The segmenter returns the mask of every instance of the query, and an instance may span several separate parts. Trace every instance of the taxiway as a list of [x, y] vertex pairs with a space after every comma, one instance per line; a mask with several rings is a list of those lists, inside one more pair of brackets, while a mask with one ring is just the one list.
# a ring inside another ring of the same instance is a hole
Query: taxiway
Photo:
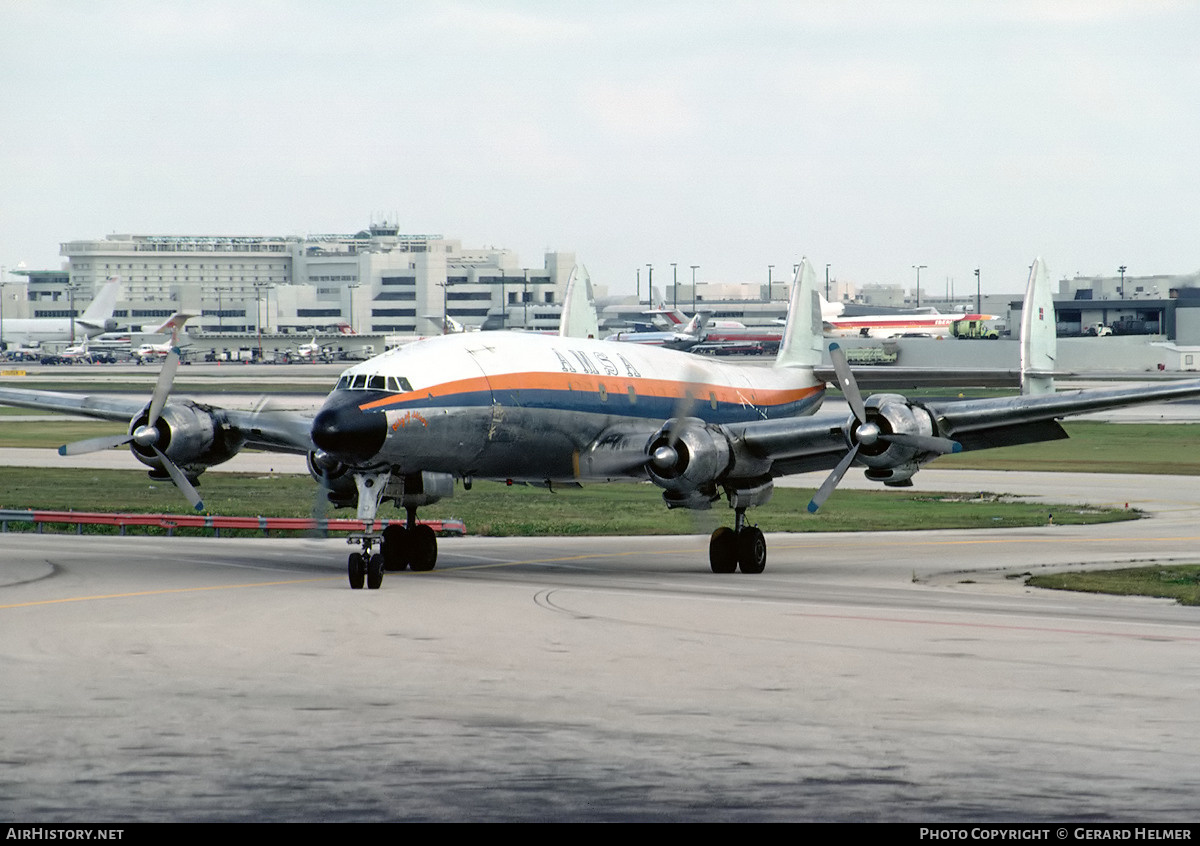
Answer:
[[[380, 591], [349, 591], [344, 580], [345, 543], [335, 540], [137, 538], [5, 535], [0, 545], [1, 815], [21, 820], [628, 820], [1193, 821], [1200, 776], [1195, 702], [1200, 691], [1200, 610], [1162, 601], [1044, 592], [1025, 587], [1020, 574], [1046, 568], [1193, 559], [1200, 536], [1200, 481], [1092, 475], [1074, 484], [1088, 501], [1127, 497], [1156, 516], [1136, 523], [1006, 530], [772, 536], [767, 572], [758, 577], [707, 573], [704, 537], [443, 540], [437, 571], [388, 575]], [[1049, 474], [1008, 474], [1010, 491], [1057, 496]], [[980, 474], [944, 471], [969, 490], [998, 488]], [[941, 488], [949, 482], [924, 470], [921, 487]]]

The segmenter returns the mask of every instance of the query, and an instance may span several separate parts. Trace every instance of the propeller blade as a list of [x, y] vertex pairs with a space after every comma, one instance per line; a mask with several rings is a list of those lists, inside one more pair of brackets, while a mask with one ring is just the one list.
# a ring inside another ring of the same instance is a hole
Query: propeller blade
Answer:
[[807, 508], [810, 513], [815, 513], [819, 509], [832, 493], [856, 458], [860, 445], [856, 445], [844, 456], [842, 460], [824, 481], [811, 500]]
[[[691, 416], [699, 402], [702, 395], [702, 385], [701, 380], [704, 374], [702, 369], [694, 364], [688, 363], [685, 372], [685, 389], [683, 395], [678, 398], [672, 412], [672, 416], [677, 422]], [[684, 427], [678, 426], [672, 428], [669, 445], [673, 448]]]
[[154, 426], [166, 402], [172, 386], [175, 373], [179, 365], [179, 353], [177, 348], [172, 348], [164, 362], [155, 386], [150, 403], [147, 425]]
[[844, 352], [838, 344], [832, 342], [829, 347], [831, 362], [839, 381], [839, 385], [857, 421], [862, 422], [867, 420], [864, 402]]
[[942, 454], [954, 454], [962, 451], [962, 444], [949, 438], [895, 433], [879, 435], [879, 439], [927, 452]]
[[203, 510], [203, 503], [201, 497], [182, 471], [155, 445], [153, 449], [163, 466], [176, 486], [184, 495], [196, 511]]
[[71, 443], [59, 447], [58, 451], [60, 455], [65, 456], [79, 455], [112, 448], [128, 444], [132, 439], [132, 435], [125, 434], [102, 436]]

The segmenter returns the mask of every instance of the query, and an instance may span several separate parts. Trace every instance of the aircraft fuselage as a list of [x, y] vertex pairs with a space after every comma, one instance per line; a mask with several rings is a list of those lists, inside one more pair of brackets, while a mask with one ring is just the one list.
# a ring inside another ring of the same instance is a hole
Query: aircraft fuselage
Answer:
[[400, 473], [439, 472], [464, 477], [562, 481], [588, 478], [577, 457], [606, 434], [616, 432], [648, 438], [669, 418], [692, 416], [716, 424], [813, 414], [820, 405], [825, 388], [808, 369], [740, 366], [702, 360], [684, 353], [613, 342], [501, 332], [436, 337], [385, 353], [346, 370], [313, 423], [314, 442], [328, 453], [353, 466], [387, 466]]

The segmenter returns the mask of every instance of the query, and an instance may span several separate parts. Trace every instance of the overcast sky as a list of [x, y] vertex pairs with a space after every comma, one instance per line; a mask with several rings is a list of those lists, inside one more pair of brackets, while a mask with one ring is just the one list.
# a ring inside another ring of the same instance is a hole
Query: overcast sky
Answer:
[[1200, 270], [1200, 3], [1163, 0], [1042, 0], [890, 2], [262, 2], [55, 2], [0, 0], [0, 264], [43, 269], [60, 267], [59, 243], [116, 233], [270, 235], [357, 231], [374, 219], [396, 220], [402, 230], [515, 249], [524, 265], [540, 266], [545, 248], [574, 251], [596, 282], [632, 293], [637, 269], [654, 264], [656, 284], [669, 279], [671, 261], [705, 281], [766, 281], [769, 263], [777, 279], [804, 255], [845, 281], [912, 284], [919, 263], [925, 289], [974, 289], [974, 268], [981, 267], [984, 292], [1016, 292], [1033, 257], [1043, 254], [1053, 275], [1183, 273]]

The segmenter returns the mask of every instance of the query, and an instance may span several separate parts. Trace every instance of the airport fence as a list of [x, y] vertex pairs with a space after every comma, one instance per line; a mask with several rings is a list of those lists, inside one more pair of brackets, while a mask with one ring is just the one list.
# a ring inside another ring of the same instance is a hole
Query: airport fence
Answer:
[[[85, 525], [117, 527], [119, 535], [126, 535], [126, 528], [137, 527], [164, 530], [169, 537], [178, 529], [195, 529], [211, 531], [218, 538], [222, 530], [261, 531], [265, 537], [273, 533], [304, 533], [324, 535], [331, 533], [364, 531], [365, 522], [350, 518], [320, 519], [253, 516], [255, 517], [205, 515], [142, 514], [15, 509], [0, 509], [0, 533], [18, 530], [26, 524], [32, 524], [36, 533], [41, 533], [48, 527], [73, 525], [77, 534], [82, 534]], [[418, 522], [430, 526], [439, 536], [461, 536], [466, 534], [465, 524], [460, 519], [418, 520]], [[378, 528], [382, 529], [393, 523], [404, 525], [405, 520], [376, 520]]]

